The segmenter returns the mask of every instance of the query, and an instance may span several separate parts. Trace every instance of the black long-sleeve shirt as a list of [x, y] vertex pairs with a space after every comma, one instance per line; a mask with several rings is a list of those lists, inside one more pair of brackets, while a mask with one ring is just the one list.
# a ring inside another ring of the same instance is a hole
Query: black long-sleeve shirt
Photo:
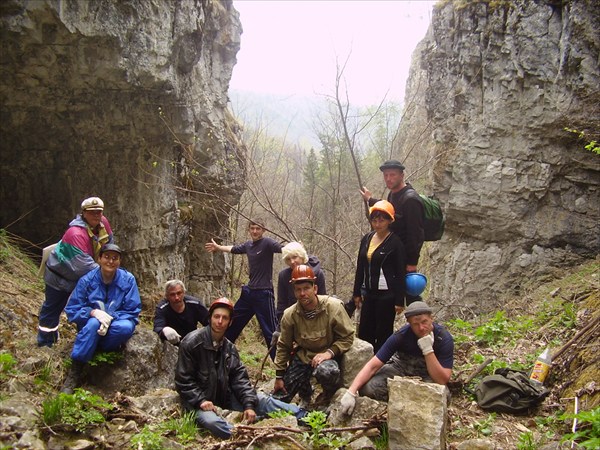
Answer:
[[[420, 253], [424, 240], [424, 208], [419, 196], [409, 183], [399, 191], [394, 193], [390, 192], [387, 199], [394, 207], [395, 211], [395, 221], [390, 225], [390, 229], [396, 233], [401, 239], [405, 249], [407, 265], [418, 265]], [[371, 198], [368, 205], [372, 206], [380, 199]]]

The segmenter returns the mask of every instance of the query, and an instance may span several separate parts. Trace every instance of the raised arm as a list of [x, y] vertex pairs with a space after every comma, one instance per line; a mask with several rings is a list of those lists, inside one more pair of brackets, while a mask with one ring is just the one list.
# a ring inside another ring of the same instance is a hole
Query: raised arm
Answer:
[[215, 242], [214, 239], [211, 239], [211, 242], [205, 244], [205, 248], [207, 251], [212, 253], [218, 251], [230, 253], [233, 247], [232, 245], [228, 246], [220, 245]]

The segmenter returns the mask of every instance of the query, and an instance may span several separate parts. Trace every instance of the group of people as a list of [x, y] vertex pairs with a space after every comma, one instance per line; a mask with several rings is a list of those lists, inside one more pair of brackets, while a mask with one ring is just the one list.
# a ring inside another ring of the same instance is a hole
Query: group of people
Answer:
[[85, 366], [93, 357], [95, 351], [115, 351], [121, 349], [133, 334], [142, 306], [137, 284], [134, 276], [120, 266], [122, 252], [119, 246], [115, 244], [110, 223], [103, 214], [104, 203], [99, 197], [90, 197], [81, 202], [81, 212], [70, 222], [69, 227], [44, 263], [45, 299], [40, 309], [37, 342], [40, 347], [52, 347], [57, 341], [60, 315], [64, 309], [69, 321], [77, 325], [77, 333], [71, 355], [71, 368], [63, 386], [63, 392], [70, 393], [78, 386]]
[[[235, 304], [223, 297], [212, 302], [207, 309], [202, 301], [187, 294], [182, 280], [169, 280], [165, 286], [165, 298], [155, 307], [154, 330], [163, 340], [179, 347], [175, 383], [185, 409], [195, 411], [197, 424], [220, 437], [230, 437], [233, 426], [221, 415], [220, 408], [241, 411], [248, 422], [277, 409], [288, 410], [299, 419], [305, 415], [313, 395], [312, 376], [322, 386], [322, 403], [327, 403], [341, 386], [340, 359], [353, 345], [355, 329], [343, 301], [326, 293], [325, 275], [317, 258], [309, 255], [299, 242], [283, 245], [264, 235], [267, 229], [263, 220], [253, 219], [249, 224], [250, 241], [233, 245], [219, 245], [213, 240], [205, 245], [206, 251], [248, 255], [249, 281]], [[374, 199], [366, 187], [360, 191], [369, 206], [369, 220], [373, 230], [362, 238], [359, 248], [353, 294], [354, 307], [361, 309], [358, 337], [372, 343], [375, 355], [358, 374], [342, 398], [342, 411], [351, 415], [358, 393], [387, 402], [387, 378], [397, 375], [419, 376], [428, 381], [447, 384], [453, 365], [453, 337], [433, 320], [433, 310], [419, 298], [406, 295], [404, 279], [407, 273], [416, 271], [423, 238], [423, 207], [411, 186], [404, 181], [404, 165], [392, 159], [380, 167], [390, 193], [387, 200]], [[78, 383], [82, 368], [97, 350], [118, 350], [132, 335], [142, 307], [135, 278], [120, 267], [121, 249], [114, 244], [110, 225], [103, 215], [104, 204], [98, 197], [83, 200], [82, 209], [46, 262], [46, 298], [40, 313], [38, 344], [50, 346], [58, 339], [58, 320], [63, 307], [70, 322], [76, 323], [78, 331], [71, 356], [73, 363], [63, 389], [69, 393]], [[254, 315], [257, 319], [277, 372], [272, 395], [257, 394], [252, 387], [234, 343]], [[272, 277], [275, 253], [281, 253], [288, 267], [279, 273], [276, 308]], [[393, 333], [395, 315], [403, 311], [408, 324]], [[298, 394], [300, 407], [291, 403]]]

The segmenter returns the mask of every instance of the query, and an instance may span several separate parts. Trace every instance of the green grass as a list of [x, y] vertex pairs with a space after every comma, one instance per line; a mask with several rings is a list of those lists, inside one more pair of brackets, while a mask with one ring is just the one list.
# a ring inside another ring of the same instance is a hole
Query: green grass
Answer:
[[104, 413], [113, 407], [100, 397], [82, 389], [75, 389], [74, 394], [67, 394], [61, 393], [54, 397], [45, 400], [42, 405], [42, 415], [44, 423], [49, 426], [60, 424], [64, 424], [72, 426], [77, 432], [83, 432], [90, 425], [102, 423], [105, 421]]
[[197, 433], [197, 428], [195, 420], [195, 411], [185, 412], [180, 418], [170, 419], [158, 425], [158, 429], [161, 433], [169, 435], [174, 434], [177, 441], [184, 445], [185, 445], [195, 440]]

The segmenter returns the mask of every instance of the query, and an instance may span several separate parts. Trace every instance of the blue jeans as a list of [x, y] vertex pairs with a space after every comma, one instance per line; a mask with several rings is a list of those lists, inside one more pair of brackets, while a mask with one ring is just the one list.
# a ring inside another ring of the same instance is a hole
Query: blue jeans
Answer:
[[[274, 298], [274, 294], [272, 289], [251, 289], [247, 286], [243, 286], [240, 297], [234, 306], [233, 320], [225, 335], [231, 342], [235, 342], [241, 332], [255, 314], [259, 323], [267, 347], [270, 346], [272, 336], [277, 327], [277, 322]], [[271, 360], [275, 359], [276, 348], [275, 347], [270, 351]]]
[[120, 350], [122, 345], [126, 343], [132, 336], [136, 325], [133, 321], [128, 319], [112, 321], [105, 336], [100, 336], [97, 332], [100, 327], [100, 323], [95, 317], [90, 317], [85, 326], [78, 331], [71, 355], [72, 359], [81, 362], [86, 363], [91, 360], [96, 350], [107, 351], [115, 351]]
[[51, 347], [58, 339], [58, 331], [60, 316], [65, 307], [70, 296], [71, 292], [60, 291], [46, 284], [45, 287], [45, 300], [41, 307], [39, 314], [39, 323], [37, 341], [38, 347], [46, 346]]
[[[219, 438], [226, 439], [230, 438], [234, 426], [223, 418], [212, 411], [204, 411], [199, 408], [196, 412], [196, 422], [199, 427], [206, 429]], [[293, 404], [285, 403], [272, 397], [258, 392], [258, 403], [256, 411], [257, 418], [261, 418], [274, 411], [283, 410], [293, 413], [297, 419], [301, 419], [307, 415], [306, 411]], [[243, 407], [234, 395], [232, 396], [232, 409], [236, 411], [243, 411]]]

